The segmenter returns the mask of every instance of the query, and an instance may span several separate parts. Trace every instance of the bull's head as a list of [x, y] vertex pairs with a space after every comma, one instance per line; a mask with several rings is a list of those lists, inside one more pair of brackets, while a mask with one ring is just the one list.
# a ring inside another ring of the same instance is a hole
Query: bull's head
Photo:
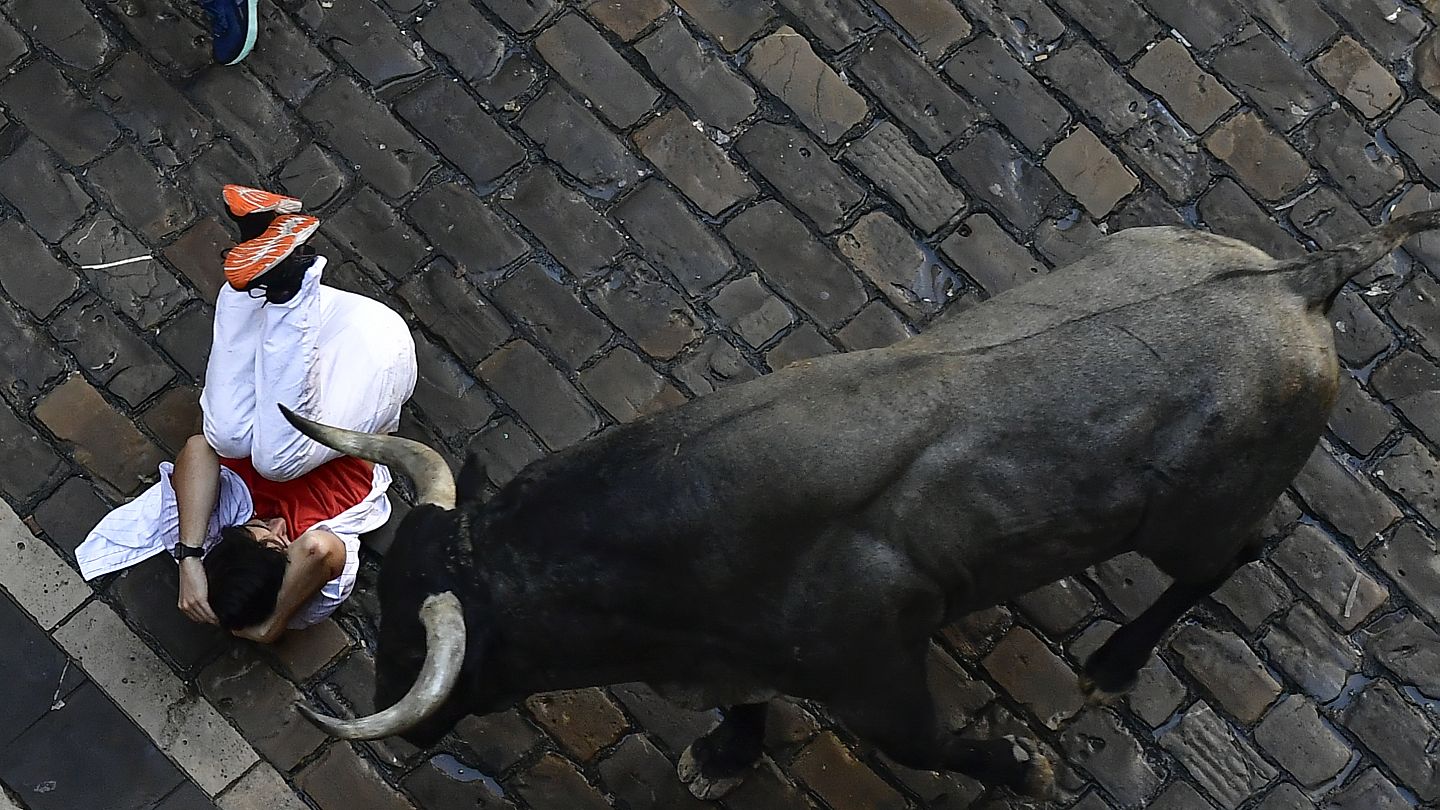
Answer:
[[[334, 736], [349, 739], [374, 739], [409, 732], [406, 736], [429, 739], [442, 733], [467, 712], [451, 694], [466, 662], [466, 631], [463, 606], [455, 591], [464, 588], [451, 574], [456, 490], [448, 465], [436, 452], [422, 444], [402, 438], [363, 433], [326, 426], [298, 416], [282, 405], [282, 413], [300, 432], [329, 447], [351, 455], [387, 465], [411, 479], [416, 491], [416, 505], [401, 527], [381, 574], [380, 589], [382, 612], [379, 655], [377, 659], [377, 705], [390, 705], [379, 713], [349, 721], [323, 715], [300, 703], [297, 708], [303, 715]], [[423, 629], [424, 648], [417, 643]]]

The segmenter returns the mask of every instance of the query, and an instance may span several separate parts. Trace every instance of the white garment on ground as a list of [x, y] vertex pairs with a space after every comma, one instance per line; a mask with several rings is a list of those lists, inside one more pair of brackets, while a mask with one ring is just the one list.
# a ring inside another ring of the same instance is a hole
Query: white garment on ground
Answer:
[[[403, 319], [385, 304], [319, 283], [325, 260], [320, 257], [306, 273], [300, 292], [284, 304], [271, 304], [224, 285], [217, 300], [213, 342], [201, 398], [207, 442], [226, 458], [250, 458], [258, 473], [273, 480], [291, 480], [341, 455], [303, 436], [282, 417], [277, 402], [314, 421], [366, 432], [389, 433], [398, 427], [401, 408], [413, 391], [417, 377], [414, 342]], [[160, 481], [134, 500], [110, 512], [75, 551], [82, 575], [87, 580], [137, 563], [173, 547], [178, 540], [178, 513], [170, 480], [173, 464], [160, 465]], [[392, 478], [385, 466], [375, 464], [371, 490], [361, 503], [312, 527], [328, 529], [342, 540], [347, 551], [344, 569], [298, 611], [288, 625], [293, 629], [308, 626], [327, 618], [351, 592], [358, 569], [359, 535], [383, 526], [391, 512], [386, 493]], [[204, 545], [208, 552], [222, 527], [245, 522], [254, 514], [250, 493], [238, 476], [222, 467], [217, 508], [212, 512]]]

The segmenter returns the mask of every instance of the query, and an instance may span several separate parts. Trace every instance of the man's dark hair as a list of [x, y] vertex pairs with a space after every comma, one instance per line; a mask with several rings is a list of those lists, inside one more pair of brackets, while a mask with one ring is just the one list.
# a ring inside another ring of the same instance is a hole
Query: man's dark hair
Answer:
[[256, 541], [250, 529], [242, 525], [233, 525], [221, 529], [220, 539], [205, 557], [203, 563], [208, 584], [208, 601], [221, 626], [230, 631], [256, 625], [268, 617], [274, 609], [286, 568], [286, 558], [283, 553], [266, 547]]

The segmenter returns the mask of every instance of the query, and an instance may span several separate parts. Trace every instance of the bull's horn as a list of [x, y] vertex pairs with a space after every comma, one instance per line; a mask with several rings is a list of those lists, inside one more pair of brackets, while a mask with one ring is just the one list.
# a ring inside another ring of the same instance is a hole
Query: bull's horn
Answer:
[[454, 479], [447, 464], [439, 454], [422, 443], [399, 437], [359, 432], [325, 425], [300, 416], [282, 404], [278, 406], [286, 418], [303, 434], [326, 446], [350, 455], [391, 466], [410, 478], [416, 490], [417, 504], [432, 504], [445, 509], [454, 509], [456, 499]]
[[308, 719], [333, 736], [348, 739], [371, 740], [402, 733], [421, 722], [447, 699], [460, 674], [465, 655], [466, 635], [461, 604], [452, 592], [427, 596], [419, 612], [426, 631], [426, 656], [420, 673], [407, 694], [391, 707], [372, 715], [347, 721], [319, 713], [297, 702], [297, 709]]

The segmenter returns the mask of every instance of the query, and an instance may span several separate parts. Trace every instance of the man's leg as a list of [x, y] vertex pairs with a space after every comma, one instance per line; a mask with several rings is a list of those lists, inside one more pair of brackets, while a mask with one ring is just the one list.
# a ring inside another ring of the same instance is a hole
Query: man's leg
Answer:
[[212, 342], [201, 399], [204, 433], [211, 446], [222, 456], [229, 458], [245, 458], [251, 455], [256, 408], [255, 374], [264, 319], [263, 298], [257, 299], [226, 284], [221, 287], [217, 300]]

